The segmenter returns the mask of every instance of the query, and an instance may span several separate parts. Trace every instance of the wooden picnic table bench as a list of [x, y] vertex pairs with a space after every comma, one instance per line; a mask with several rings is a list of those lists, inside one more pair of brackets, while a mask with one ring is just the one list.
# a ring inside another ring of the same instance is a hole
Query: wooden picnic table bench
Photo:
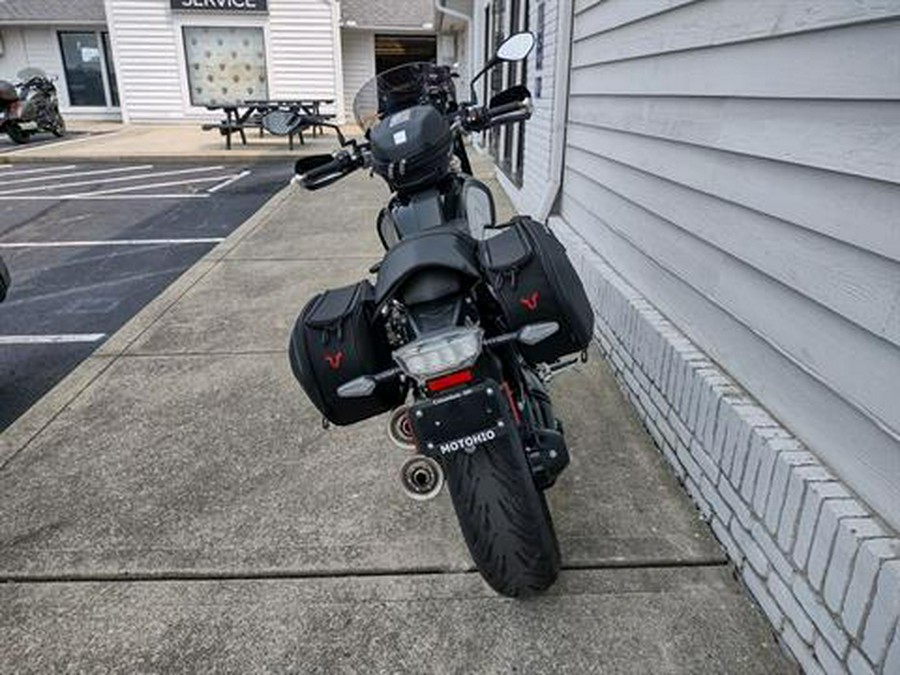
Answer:
[[266, 116], [277, 111], [291, 113], [294, 117], [294, 123], [286, 126], [280, 134], [288, 136], [290, 149], [293, 149], [293, 135], [299, 136], [301, 144], [305, 143], [302, 133], [303, 128], [312, 128], [313, 135], [323, 131], [321, 125], [317, 125], [315, 121], [333, 118], [334, 114], [322, 113], [321, 106], [334, 104], [334, 99], [303, 98], [298, 99], [247, 100], [241, 103], [205, 106], [209, 111], [222, 110], [227, 117], [217, 123], [206, 123], [201, 126], [203, 130], [218, 129], [226, 138], [226, 148], [230, 150], [232, 146], [231, 134], [238, 133], [243, 145], [247, 144], [245, 130], [249, 128], [259, 129], [261, 137], [266, 127], [262, 122]]

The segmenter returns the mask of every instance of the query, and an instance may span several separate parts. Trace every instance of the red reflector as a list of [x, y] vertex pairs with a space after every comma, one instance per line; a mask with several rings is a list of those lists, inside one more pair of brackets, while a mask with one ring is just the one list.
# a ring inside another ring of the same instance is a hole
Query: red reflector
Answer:
[[463, 370], [431, 380], [427, 384], [428, 389], [433, 392], [438, 392], [463, 384], [470, 382], [475, 378], [471, 370]]

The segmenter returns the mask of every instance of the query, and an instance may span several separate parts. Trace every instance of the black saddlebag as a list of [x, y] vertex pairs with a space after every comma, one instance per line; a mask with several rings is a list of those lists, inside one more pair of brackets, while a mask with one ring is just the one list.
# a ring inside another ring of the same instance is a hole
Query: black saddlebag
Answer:
[[582, 284], [561, 243], [546, 226], [528, 217], [516, 217], [500, 233], [479, 243], [479, 258], [486, 278], [502, 310], [508, 331], [516, 330], [527, 324], [539, 322], [557, 321], [561, 328], [556, 334], [533, 346], [520, 346], [527, 361], [552, 363], [565, 355], [586, 349], [593, 334], [593, 311]]
[[368, 281], [362, 281], [354, 285], [326, 291], [310, 300], [299, 315], [290, 338], [289, 357], [293, 373], [310, 399], [326, 419], [337, 425], [348, 425], [385, 412], [401, 404], [404, 398], [404, 391], [398, 381], [378, 385], [370, 396], [355, 398], [340, 398], [336, 392], [339, 386], [362, 375], [372, 375], [391, 367], [390, 351], [382, 332], [373, 329], [374, 301], [374, 289]]

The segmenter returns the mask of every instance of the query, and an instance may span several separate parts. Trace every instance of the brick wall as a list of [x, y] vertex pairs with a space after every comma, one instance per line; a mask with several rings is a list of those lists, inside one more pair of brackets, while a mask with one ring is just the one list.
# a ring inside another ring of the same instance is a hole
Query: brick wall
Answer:
[[622, 389], [731, 560], [750, 594], [769, 618], [782, 643], [808, 673], [900, 674], [900, 540], [820, 461], [621, 277], [564, 222], [554, 218], [551, 223], [580, 273], [596, 310], [596, 338]]

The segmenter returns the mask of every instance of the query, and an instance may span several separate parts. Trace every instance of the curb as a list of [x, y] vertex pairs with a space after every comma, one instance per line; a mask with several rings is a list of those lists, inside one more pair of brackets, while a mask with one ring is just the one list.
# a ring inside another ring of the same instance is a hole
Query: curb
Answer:
[[2, 471], [76, 399], [125, 353], [128, 347], [153, 325], [193, 287], [218, 265], [240, 242], [268, 220], [283, 204], [296, 189], [290, 184], [277, 193], [224, 240], [195, 263], [151, 301], [4, 431], [0, 435], [0, 471]]

